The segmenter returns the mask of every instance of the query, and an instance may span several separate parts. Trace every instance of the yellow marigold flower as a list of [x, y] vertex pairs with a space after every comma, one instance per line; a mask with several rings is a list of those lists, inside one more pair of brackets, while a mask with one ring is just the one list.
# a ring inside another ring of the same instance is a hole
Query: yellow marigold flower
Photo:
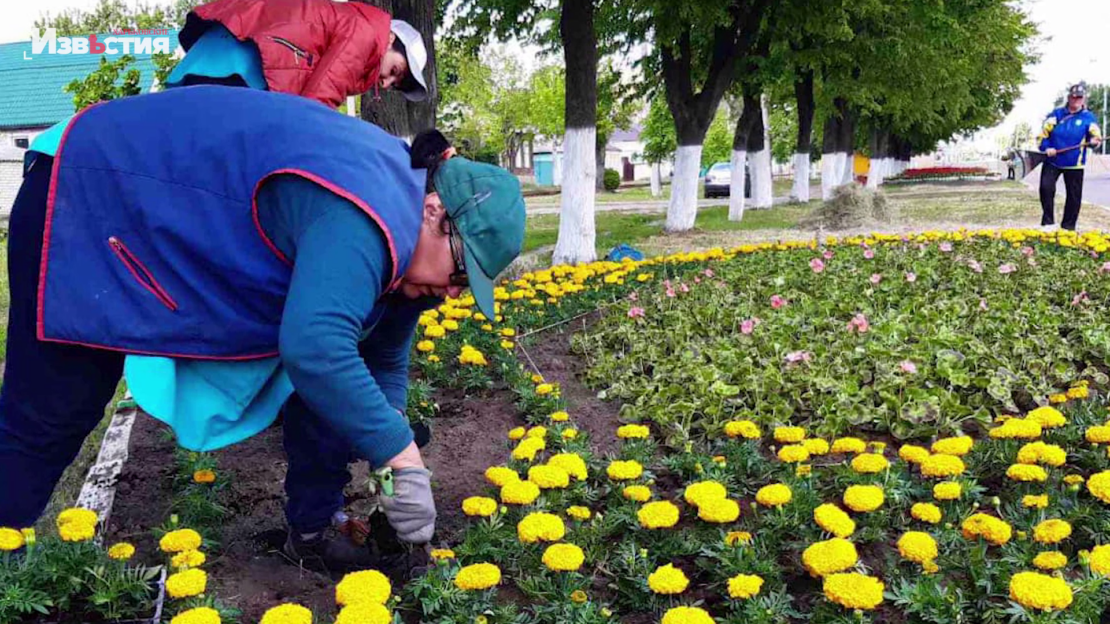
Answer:
[[756, 501], [761, 505], [769, 507], [778, 507], [789, 503], [792, 499], [792, 492], [788, 485], [779, 483], [765, 486], [758, 490], [756, 496]]
[[[482, 352], [468, 345], [464, 345], [458, 357], [458, 362], [464, 365], [483, 366], [487, 366], [488, 362]], [[445, 328], [448, 321], [445, 321]]]
[[436, 363], [440, 362], [440, 358], [435, 355], [431, 355], [427, 357], [427, 361], [431, 363]]
[[538, 438], [545, 439], [547, 435], [547, 428], [541, 425], [537, 425], [532, 427], [528, 429], [526, 433], [526, 437], [531, 438]]
[[846, 437], [835, 439], [832, 444], [831, 453], [837, 454], [850, 453], [857, 454], [865, 452], [867, 447], [866, 442], [858, 438], [852, 437]]
[[696, 506], [700, 506], [708, 501], [724, 499], [728, 494], [726, 488], [720, 483], [716, 481], [703, 481], [690, 484], [684, 489], [684, 500], [689, 504]]
[[617, 428], [617, 436], [621, 439], [643, 439], [649, 437], [650, 433], [650, 427], [643, 425], [631, 424], [627, 424]]
[[193, 481], [198, 484], [210, 484], [216, 481], [216, 475], [214, 471], [205, 469], [206, 470], [198, 470], [193, 473]]
[[591, 512], [588, 507], [580, 506], [572, 506], [567, 508], [566, 512], [569, 517], [582, 521], [588, 520], [591, 516]]
[[380, 572], [375, 570], [365, 570], [346, 574], [336, 586], [335, 591], [335, 598], [338, 605], [342, 606], [358, 604], [386, 604], [392, 594], [392, 585], [388, 578]]
[[495, 466], [487, 469], [484, 474], [487, 481], [496, 486], [500, 487], [505, 485], [510, 482], [521, 481], [520, 476], [516, 471], [510, 468], [502, 466]]
[[1042, 509], [1047, 508], [1049, 501], [1048, 495], [1025, 495], [1022, 499], [1023, 506], [1027, 508]]
[[96, 525], [84, 524], [73, 522], [59, 527], [59, 535], [63, 541], [70, 542], [82, 542], [90, 540], [95, 536]]
[[563, 439], [572, 440], [576, 438], [578, 434], [578, 430], [573, 428], [568, 428], [563, 430], [561, 435]]
[[884, 493], [881, 487], [873, 485], [855, 485], [847, 487], [843, 497], [844, 504], [850, 509], [857, 512], [871, 512], [881, 507], [884, 501]]
[[221, 624], [221, 619], [218, 611], [209, 607], [198, 607], [181, 612], [172, 618], [170, 624]]
[[175, 554], [171, 559], [171, 566], [177, 569], [183, 569], [196, 568], [204, 564], [206, 560], [206, 555], [198, 550], [188, 550]]
[[1066, 394], [1067, 398], [1072, 399], [1084, 399], [1089, 397], [1089, 390], [1087, 386], [1076, 386], [1069, 389]]
[[1010, 583], [1010, 597], [1016, 602], [1027, 608], [1048, 611], [1065, 609], [1071, 604], [1073, 597], [1072, 591], [1066, 582], [1062, 579], [1036, 572], [1018, 572], [1012, 577]]
[[1102, 443], [1110, 443], [1110, 425], [1098, 425], [1087, 428], [1084, 436], [1088, 442], [1097, 444]]
[[207, 575], [202, 569], [189, 569], [170, 575], [166, 580], [165, 587], [167, 594], [174, 598], [182, 598], [194, 596], [204, 593], [207, 582]]
[[806, 477], [812, 474], [812, 466], [807, 464], [799, 464], [795, 469], [795, 475], [798, 477]]
[[505, 337], [513, 337], [516, 335], [516, 331], [512, 328], [503, 328], [500, 332], [501, 335]]
[[1047, 472], [1041, 467], [1036, 465], [1018, 464], [1014, 464], [1007, 469], [1006, 476], [1012, 480], [1024, 482], [1044, 482], [1047, 478]]
[[1065, 403], [1068, 399], [1067, 395], [1062, 393], [1056, 393], [1048, 396], [1049, 403], [1054, 405], [1059, 404]]
[[747, 439], [757, 439], [761, 437], [761, 433], [757, 425], [753, 422], [749, 420], [741, 420], [737, 421], [731, 421], [725, 424], [724, 431], [726, 435], [731, 438], [741, 437]]
[[[570, 597], [571, 601], [577, 604], [581, 604], [586, 602], [588, 598], [587, 594], [582, 590], [576, 590], [570, 593]], [[609, 617], [606, 614], [605, 617]]]
[[456, 331], [460, 328], [458, 322], [454, 319], [444, 319], [440, 325], [447, 331]]
[[729, 596], [734, 599], [746, 600], [755, 596], [759, 593], [764, 582], [763, 578], [753, 575], [739, 574], [729, 579], [728, 586]]
[[1058, 445], [1037, 441], [1024, 445], [1020, 450], [1017, 457], [1017, 462], [1021, 464], [1043, 464], [1055, 467], [1061, 466], [1065, 464], [1067, 459], [1066, 451]]
[[526, 437], [518, 443], [517, 447], [512, 452], [513, 459], [524, 461], [534, 461], [536, 454], [547, 447], [544, 438], [532, 437]]
[[733, 531], [727, 533], [724, 540], [727, 546], [735, 546], [739, 544], [749, 544], [752, 540], [752, 536], [750, 532], [742, 531]]
[[25, 541], [23, 535], [20, 531], [6, 527], [0, 528], [0, 551], [7, 552], [13, 551], [23, 547]]
[[961, 475], [967, 468], [960, 457], [951, 455], [935, 454], [928, 457], [921, 462], [920, 467], [923, 475], [928, 477], [943, 478]]
[[858, 555], [855, 545], [846, 539], [838, 538], [831, 539], [814, 543], [805, 549], [802, 556], [803, 564], [809, 573], [815, 577], [821, 577], [848, 569], [856, 565], [858, 559]]
[[501, 580], [501, 571], [496, 565], [488, 563], [478, 563], [461, 568], [455, 577], [455, 584], [459, 589], [468, 590], [484, 590], [498, 585]]
[[576, 571], [580, 569], [584, 562], [584, 554], [581, 548], [575, 545], [562, 543], [564, 544], [555, 544], [547, 547], [542, 556], [542, 561], [547, 568], [553, 571]]
[[801, 444], [811, 456], [820, 456], [829, 453], [830, 449], [830, 445], [826, 440], [819, 438], [809, 438], [803, 440]]
[[809, 460], [809, 453], [804, 446], [797, 444], [783, 446], [784, 447], [780, 448], [777, 455], [780, 460], [786, 463], [797, 463]]
[[526, 427], [521, 426], [511, 429], [507, 434], [509, 439], [513, 441], [518, 441], [524, 438], [526, 434]]
[[1070, 537], [1072, 530], [1072, 526], [1066, 521], [1059, 519], [1050, 519], [1042, 522], [1035, 526], [1033, 534], [1035, 542], [1049, 544], [1056, 544]]
[[427, 338], [442, 338], [446, 335], [446, 331], [444, 327], [440, 325], [429, 325], [425, 327], [423, 335]]
[[678, 522], [679, 516], [679, 508], [669, 501], [658, 501], [645, 504], [638, 512], [637, 515], [639, 522], [644, 528], [652, 529], [671, 528]]
[[416, 347], [419, 352], [425, 353], [429, 353], [435, 351], [435, 345], [434, 341], [430, 340], [422, 340], [418, 341]]
[[259, 624], [312, 624], [312, 612], [306, 608], [300, 605], [292, 603], [285, 603], [269, 609], [263, 615]]
[[899, 552], [904, 559], [915, 563], [922, 564], [936, 559], [938, 555], [938, 548], [935, 539], [926, 532], [911, 531], [903, 534], [898, 540], [897, 545]]
[[867, 453], [862, 453], [853, 458], [851, 462], [851, 467], [855, 472], [865, 474], [871, 474], [881, 472], [889, 467], [889, 463], [883, 455]]
[[774, 429], [774, 437], [775, 441], [780, 443], [795, 444], [800, 442], [804, 439], [806, 434], [804, 428], [800, 427], [778, 427]]
[[610, 463], [607, 469], [607, 475], [611, 480], [618, 481], [629, 480], [639, 478], [643, 472], [643, 468], [641, 464], [633, 460], [624, 461], [620, 460], [615, 460]]
[[961, 528], [965, 539], [972, 539], [981, 537], [991, 544], [999, 546], [1007, 543], [1012, 538], [1012, 527], [1007, 523], [995, 517], [977, 512], [964, 521]]
[[528, 475], [528, 480], [534, 482], [542, 489], [562, 489], [569, 486], [570, 477], [567, 471], [560, 467], [552, 465], [537, 465], [529, 468]]
[[438, 561], [441, 560], [455, 559], [456, 555], [454, 551], [450, 549], [433, 549], [430, 554], [431, 559]]
[[829, 600], [847, 609], [872, 610], [882, 603], [884, 588], [884, 584], [876, 578], [857, 573], [841, 573], [826, 576], [823, 583], [823, 591]]
[[668, 609], [661, 621], [661, 624], [715, 624], [713, 618], [703, 609], [696, 607], [679, 606]]
[[1026, 419], [1039, 423], [1043, 429], [1056, 428], [1066, 424], [1066, 420], [1062, 413], [1053, 407], [1045, 406], [1034, 409], [1026, 415]]
[[956, 456], [963, 456], [970, 452], [974, 442], [972, 438], [967, 436], [959, 436], [940, 439], [933, 443], [930, 451], [935, 454], [951, 455]]
[[899, 450], [899, 457], [904, 461], [911, 464], [920, 464], [930, 456], [930, 452], [923, 447], [910, 444], [904, 444]]
[[533, 512], [524, 517], [517, 525], [518, 538], [524, 543], [535, 543], [541, 541], [553, 542], [561, 540], [565, 535], [566, 529], [562, 518], [553, 514], [542, 512]]
[[530, 378], [533, 384], [540, 384], [544, 381], [542, 376], [538, 374], [533, 374]]
[[658, 568], [648, 576], [648, 586], [654, 593], [664, 595], [673, 595], [681, 593], [686, 590], [689, 584], [689, 580], [682, 570], [674, 567], [672, 564], [667, 564]]
[[60, 529], [67, 525], [89, 525], [94, 527], [98, 522], [97, 515], [92, 511], [84, 508], [72, 507], [61, 512], [56, 519], [56, 527]]
[[465, 515], [475, 517], [487, 517], [493, 515], [496, 511], [498, 506], [497, 501], [491, 498], [475, 496], [466, 498], [462, 503], [462, 509]]
[[710, 499], [702, 502], [699, 508], [698, 517], [707, 522], [722, 524], [735, 521], [739, 517], [740, 511], [738, 503], [729, 499]]
[[1087, 487], [1091, 494], [1105, 503], [1110, 503], [1110, 471], [1103, 471], [1088, 478], [1087, 483]]
[[641, 485], [632, 485], [624, 488], [622, 492], [622, 496], [627, 499], [637, 502], [644, 502], [650, 499], [652, 494], [649, 487]]
[[825, 503], [814, 509], [814, 518], [816, 523], [825, 531], [839, 538], [846, 538], [853, 534], [856, 528], [855, 523], [848, 514], [835, 505], [830, 503]]
[[1083, 484], [1085, 482], [1085, 478], [1081, 475], [1074, 474], [1065, 476], [1063, 480], [1067, 485], [1071, 486]]
[[535, 389], [536, 394], [540, 396], [544, 396], [550, 394], [554, 391], [554, 385], [547, 383], [542, 383], [537, 385]]
[[1040, 423], [1030, 419], [1012, 418], [1007, 420], [1000, 426], [990, 430], [989, 434], [991, 438], [998, 439], [1034, 439], [1039, 438], [1042, 434], [1042, 427]]
[[962, 494], [962, 487], [960, 483], [956, 482], [943, 482], [935, 485], [933, 489], [933, 495], [936, 500], [946, 501], [959, 499]]
[[1067, 556], [1060, 552], [1056, 551], [1047, 551], [1036, 554], [1032, 564], [1039, 569], [1044, 570], [1054, 570], [1062, 568], [1067, 565]]
[[338, 614], [335, 624], [392, 624], [393, 620], [393, 616], [387, 607], [381, 604], [367, 603], [360, 603], [343, 607]]
[[1091, 570], [1096, 573], [1106, 576], [1110, 576], [1110, 545], [1100, 545], [1094, 547], [1088, 555], [1087, 562]]
[[550, 416], [550, 419], [554, 422], [565, 422], [569, 420], [569, 416], [568, 412], [560, 410], [560, 411], [553, 412]]
[[521, 481], [517, 481], [509, 482], [502, 486], [500, 492], [501, 502], [506, 504], [525, 505], [530, 505], [539, 497], [540, 491], [539, 487], [535, 484], [529, 481]]
[[572, 477], [579, 481], [587, 479], [587, 467], [585, 462], [580, 455], [573, 453], [562, 453], [551, 456], [546, 463], [550, 466], [557, 467], [565, 471]]
[[911, 509], [911, 516], [917, 520], [931, 524], [938, 524], [942, 518], [942, 511], [935, 504], [929, 503], [915, 503]]

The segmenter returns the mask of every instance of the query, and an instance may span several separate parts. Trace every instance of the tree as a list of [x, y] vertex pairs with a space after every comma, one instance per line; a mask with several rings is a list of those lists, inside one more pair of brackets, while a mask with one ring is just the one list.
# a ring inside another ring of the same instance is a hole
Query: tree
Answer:
[[660, 163], [673, 157], [677, 144], [674, 121], [664, 98], [660, 95], [656, 95], [650, 102], [647, 116], [643, 125], [641, 136], [644, 143], [643, 157], [651, 166], [651, 191], [653, 196], [658, 197], [661, 193], [662, 180]]
[[74, 94], [73, 100], [75, 111], [79, 111], [95, 103], [139, 94], [141, 90], [140, 83], [141, 75], [138, 69], [126, 68], [135, 61], [132, 55], [123, 55], [111, 62], [101, 56], [98, 68], [83, 79], [75, 79], [62, 88], [65, 92]]
[[639, 111], [641, 103], [634, 93], [621, 82], [621, 74], [609, 63], [599, 73], [597, 91], [598, 95], [597, 112], [596, 162], [597, 170], [597, 191], [605, 190], [604, 185], [605, 154], [609, 139], [616, 130], [625, 130], [631, 125], [633, 116]]
[[427, 99], [420, 102], [411, 102], [395, 89], [382, 93], [377, 92], [376, 86], [361, 97], [360, 117], [383, 128], [394, 135], [410, 139], [422, 130], [434, 128], [436, 119], [436, 107], [439, 96], [437, 83], [435, 35], [436, 15], [436, 0], [356, 0], [362, 1], [385, 10], [397, 19], [406, 21], [421, 34], [427, 51], [427, 64], [423, 73], [428, 89]]

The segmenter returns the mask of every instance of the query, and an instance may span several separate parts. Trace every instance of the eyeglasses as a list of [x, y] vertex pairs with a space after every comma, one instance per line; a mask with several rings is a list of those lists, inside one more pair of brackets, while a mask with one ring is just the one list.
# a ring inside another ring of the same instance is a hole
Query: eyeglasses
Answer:
[[454, 270], [449, 278], [449, 283], [454, 286], [467, 286], [469, 282], [465, 266], [464, 251], [464, 244], [461, 235], [453, 223], [451, 219], [445, 218], [443, 222], [449, 241], [450, 249], [454, 266]]

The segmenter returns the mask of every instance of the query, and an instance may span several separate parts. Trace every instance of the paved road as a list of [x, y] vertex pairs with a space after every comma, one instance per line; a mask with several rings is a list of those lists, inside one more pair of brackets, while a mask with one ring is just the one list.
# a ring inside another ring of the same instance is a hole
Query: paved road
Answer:
[[[662, 200], [647, 200], [632, 202], [595, 202], [595, 212], [615, 211], [620, 212], [659, 213], [666, 212], [669, 201], [663, 198]], [[552, 202], [549, 197], [537, 197], [535, 198], [526, 198], [527, 214], [532, 215], [559, 214], [559, 204]], [[715, 199], [698, 199], [698, 208], [718, 206], [727, 206], [729, 202], [728, 198], [719, 198]], [[789, 197], [773, 197], [773, 205], [785, 204], [791, 201]]]
[[1110, 210], [1110, 173], [1104, 173], [1097, 171], [1088, 171], [1084, 181], [1083, 199], [1086, 202], [1099, 205]]

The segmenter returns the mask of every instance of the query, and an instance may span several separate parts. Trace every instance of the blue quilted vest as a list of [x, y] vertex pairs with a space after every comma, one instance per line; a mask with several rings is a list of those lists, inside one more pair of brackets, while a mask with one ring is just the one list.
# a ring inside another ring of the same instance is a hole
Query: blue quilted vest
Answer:
[[231, 87], [197, 86], [120, 99], [85, 109], [69, 123], [57, 152], [48, 201], [38, 304], [38, 339], [167, 357], [211, 359], [251, 359], [276, 355], [281, 315], [291, 276], [291, 264], [263, 233], [257, 217], [256, 191], [268, 176], [286, 172], [309, 178], [350, 200], [381, 228], [390, 246], [393, 284], [407, 269], [421, 224], [424, 170], [412, 170], [406, 144], [375, 126], [297, 96]]

